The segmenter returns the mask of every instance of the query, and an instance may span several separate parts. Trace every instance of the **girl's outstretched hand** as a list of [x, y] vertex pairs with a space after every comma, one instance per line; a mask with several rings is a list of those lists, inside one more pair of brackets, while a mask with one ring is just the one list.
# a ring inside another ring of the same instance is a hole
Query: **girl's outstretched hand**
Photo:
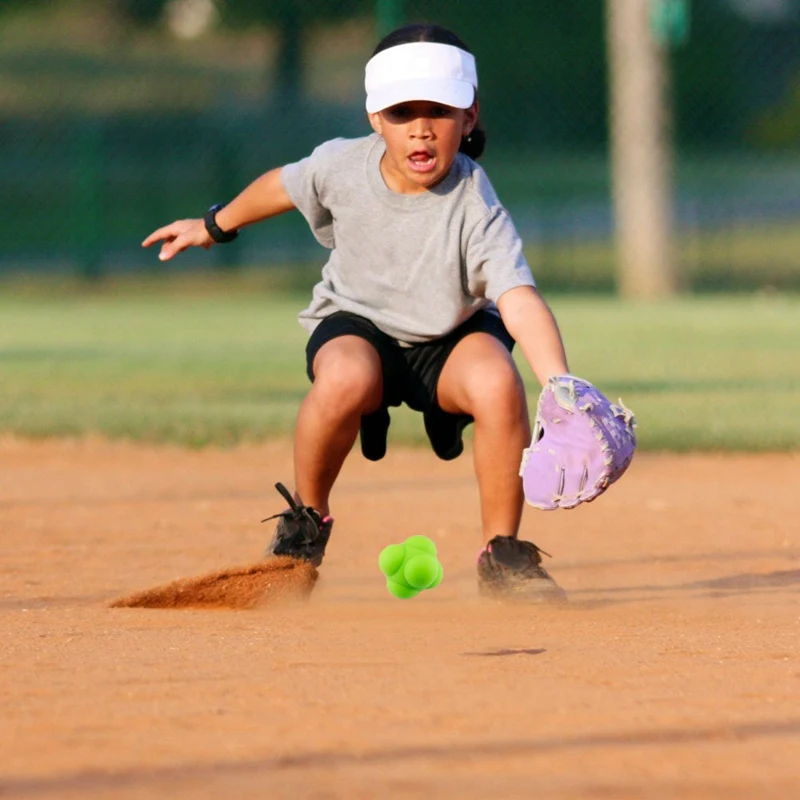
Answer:
[[213, 241], [206, 228], [203, 219], [187, 219], [176, 221], [153, 232], [142, 243], [142, 247], [147, 247], [159, 241], [163, 242], [158, 256], [161, 261], [168, 260], [192, 246], [198, 246], [208, 249], [212, 246]]

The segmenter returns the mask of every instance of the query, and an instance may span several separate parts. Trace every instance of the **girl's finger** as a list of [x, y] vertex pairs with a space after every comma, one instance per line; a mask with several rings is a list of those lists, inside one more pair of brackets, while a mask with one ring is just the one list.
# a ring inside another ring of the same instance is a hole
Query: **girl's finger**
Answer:
[[174, 242], [169, 245], [165, 244], [159, 253], [159, 261], [166, 261], [170, 259], [179, 253], [184, 248], [176, 248]]
[[185, 235], [179, 235], [174, 237], [164, 244], [159, 255], [159, 259], [162, 261], [168, 260], [178, 254], [186, 250], [191, 244], [187, 239]]
[[175, 235], [173, 231], [173, 225], [169, 225], [158, 229], [149, 235], [142, 243], [142, 247], [148, 247], [152, 244], [158, 241], [168, 239], [174, 239]]

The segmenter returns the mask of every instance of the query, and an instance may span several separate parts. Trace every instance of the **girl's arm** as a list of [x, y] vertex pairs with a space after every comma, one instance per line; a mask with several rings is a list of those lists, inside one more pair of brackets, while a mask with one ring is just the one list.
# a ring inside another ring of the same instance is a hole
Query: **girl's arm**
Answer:
[[[258, 178], [246, 188], [233, 200], [216, 214], [217, 225], [224, 231], [237, 230], [248, 225], [296, 208], [283, 186], [281, 179], [282, 166], [268, 172]], [[176, 221], [153, 232], [142, 243], [143, 247], [147, 247], [159, 241], [163, 242], [159, 255], [160, 260], [165, 261], [192, 246], [200, 246], [207, 249], [214, 243], [206, 229], [203, 219], [187, 219]]]
[[564, 346], [555, 318], [542, 297], [533, 287], [523, 286], [508, 291], [501, 295], [497, 303], [503, 321], [510, 334], [520, 346], [527, 361], [540, 383], [544, 386], [550, 376], [569, 374]]

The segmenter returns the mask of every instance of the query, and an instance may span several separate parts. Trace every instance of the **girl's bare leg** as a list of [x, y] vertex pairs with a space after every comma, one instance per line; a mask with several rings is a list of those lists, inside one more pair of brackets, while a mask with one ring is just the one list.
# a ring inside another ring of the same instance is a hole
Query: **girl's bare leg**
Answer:
[[323, 516], [329, 513], [329, 497], [336, 478], [358, 435], [362, 415], [372, 412], [380, 406], [383, 390], [381, 362], [376, 350], [361, 337], [347, 335], [333, 339], [322, 346], [315, 357], [313, 366], [315, 379], [309, 392], [302, 402], [297, 417], [294, 438], [294, 463], [296, 491], [303, 503], [317, 509]]
[[466, 413], [474, 417], [474, 464], [479, 487], [484, 541], [488, 542], [495, 536], [516, 536], [520, 524], [524, 500], [521, 480], [518, 473], [522, 449], [530, 444], [530, 425], [522, 381], [510, 354], [501, 342], [488, 333], [473, 333], [461, 340], [447, 359], [438, 383], [438, 403], [448, 413]]

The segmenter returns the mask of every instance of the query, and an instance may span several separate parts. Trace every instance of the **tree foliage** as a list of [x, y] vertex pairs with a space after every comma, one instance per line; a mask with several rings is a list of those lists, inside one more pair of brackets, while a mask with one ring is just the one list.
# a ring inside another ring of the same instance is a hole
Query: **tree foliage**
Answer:
[[[396, 0], [367, 0], [215, 0], [222, 26], [235, 29], [268, 27], [277, 37], [275, 102], [294, 105], [301, 96], [308, 55], [308, 30], [328, 23], [377, 14], [380, 8], [392, 7], [408, 21], [434, 21], [454, 30], [478, 56], [482, 119], [488, 130], [501, 129], [504, 140], [533, 146], [574, 148], [603, 147], [607, 138], [607, 83], [604, 0], [505, 0], [493, 3], [478, 0]], [[796, 20], [767, 26], [742, 16], [730, 0], [700, 0], [692, 3], [689, 41], [670, 53], [676, 140], [683, 146], [717, 146], [744, 141], [754, 133], [766, 137], [760, 119], [776, 117], [780, 109], [791, 108], [791, 89], [800, 71], [800, 26]], [[167, 0], [106, 0], [124, 20], [146, 29], [162, 24]], [[31, 8], [79, 6], [86, 0], [0, 0], [0, 14], [26, 11]], [[794, 116], [781, 112], [782, 125], [791, 127]]]
[[121, 15], [137, 25], [148, 26], [156, 23], [161, 16], [168, 0], [113, 0]]
[[[371, 12], [374, 3], [369, 0], [217, 0], [217, 4], [223, 24], [233, 27], [250, 27], [256, 25], [280, 25], [289, 20], [297, 20], [304, 26], [328, 20], [343, 19]], [[143, 25], [151, 25], [158, 20], [169, 0], [114, 0], [123, 14], [133, 22]], [[0, 0], [0, 2], [22, 2], [22, 0]]]
[[[218, 0], [217, 4], [220, 11], [222, 25], [234, 28], [246, 28], [256, 26], [271, 26], [279, 32], [278, 42], [275, 101], [279, 105], [288, 106], [302, 94], [302, 75], [304, 67], [304, 33], [310, 26], [321, 22], [352, 17], [370, 12], [372, 5], [371, 0], [232, 0], [226, 1]], [[123, 14], [134, 23], [146, 26], [156, 24], [169, 0], [115, 0]]]
[[453, 30], [477, 56], [478, 62], [482, 116], [488, 128], [502, 127], [504, 140], [537, 145], [552, 142], [570, 146], [603, 142], [605, 135], [605, 55], [603, 3], [583, 0], [560, 0], [556, 2], [469, 2], [453, 3], [448, 0], [408, 0], [407, 15], [415, 21], [435, 21]]

